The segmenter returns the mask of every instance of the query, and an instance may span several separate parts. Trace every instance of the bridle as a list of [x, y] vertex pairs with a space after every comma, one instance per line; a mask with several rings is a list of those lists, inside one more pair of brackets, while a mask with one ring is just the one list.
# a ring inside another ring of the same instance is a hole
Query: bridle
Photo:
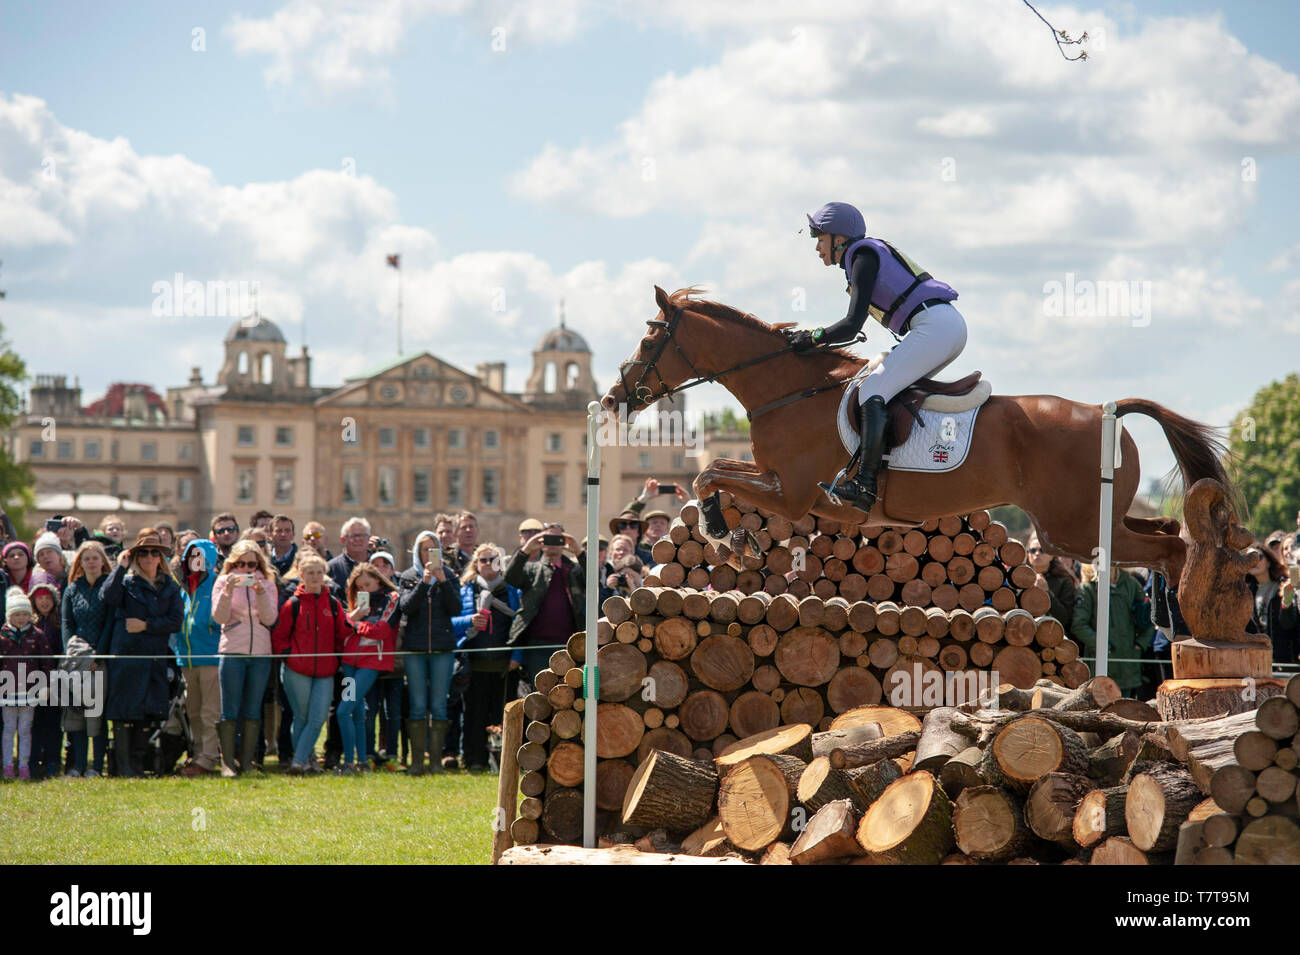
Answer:
[[[636, 410], [696, 386], [717, 381], [732, 373], [779, 356], [793, 352], [793, 346], [787, 345], [778, 350], [744, 361], [725, 370], [711, 374], [702, 374], [685, 353], [674, 336], [686, 308], [680, 304], [675, 304], [669, 320], [650, 319], [646, 324], [651, 327], [665, 329], [665, 333], [651, 357], [647, 359], [628, 359], [619, 368], [620, 380], [629, 403], [629, 410]], [[670, 341], [694, 376], [675, 387], [670, 387], [664, 379], [657, 366]], [[644, 365], [644, 369], [634, 385], [628, 382], [627, 370], [637, 365]], [[645, 382], [653, 372], [663, 390], [657, 393], [652, 392]], [[631, 403], [633, 398], [639, 402], [634, 408]]]

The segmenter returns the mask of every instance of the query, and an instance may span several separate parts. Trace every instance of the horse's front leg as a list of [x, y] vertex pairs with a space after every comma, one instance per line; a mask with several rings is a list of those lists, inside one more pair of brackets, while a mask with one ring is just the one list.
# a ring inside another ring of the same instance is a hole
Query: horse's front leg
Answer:
[[761, 558], [761, 551], [753, 534], [741, 528], [728, 529], [717, 493], [724, 490], [757, 507], [780, 512], [786, 509], [780, 478], [775, 472], [763, 469], [757, 464], [719, 458], [698, 475], [693, 484], [696, 495], [701, 502], [701, 532], [737, 570], [744, 569], [743, 557]]

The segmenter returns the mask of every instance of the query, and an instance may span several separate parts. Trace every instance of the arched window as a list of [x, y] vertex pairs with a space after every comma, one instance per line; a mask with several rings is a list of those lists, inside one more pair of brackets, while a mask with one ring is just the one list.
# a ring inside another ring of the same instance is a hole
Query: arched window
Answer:
[[237, 360], [237, 373], [242, 376], [247, 376], [249, 373], [249, 361], [247, 352], [241, 351]]
[[580, 376], [580, 368], [576, 362], [569, 362], [566, 367], [565, 372], [565, 389], [572, 392], [577, 386], [578, 380]]
[[543, 388], [544, 392], [553, 394], [556, 390], [557, 380], [557, 370], [554, 362], [548, 362], [544, 373]]
[[271, 384], [273, 380], [273, 360], [270, 353], [263, 353], [260, 358], [260, 367], [259, 382], [265, 384]]

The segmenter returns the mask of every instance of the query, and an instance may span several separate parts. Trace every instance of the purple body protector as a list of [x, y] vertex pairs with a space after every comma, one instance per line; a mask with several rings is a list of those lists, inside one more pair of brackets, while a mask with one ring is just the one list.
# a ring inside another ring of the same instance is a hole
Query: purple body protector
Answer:
[[881, 313], [879, 321], [896, 334], [915, 308], [923, 302], [935, 299], [947, 302], [955, 301], [959, 295], [952, 287], [935, 279], [917, 266], [886, 242], [872, 237], [865, 237], [850, 245], [844, 252], [842, 264], [847, 277], [852, 275], [852, 263], [856, 252], [864, 247], [873, 249], [879, 257], [879, 268], [870, 303], [873, 310]]

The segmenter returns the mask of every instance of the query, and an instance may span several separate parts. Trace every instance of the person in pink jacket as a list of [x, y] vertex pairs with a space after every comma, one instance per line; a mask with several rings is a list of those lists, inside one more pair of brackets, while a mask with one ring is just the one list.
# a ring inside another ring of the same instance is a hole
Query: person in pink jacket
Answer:
[[400, 614], [397, 588], [372, 563], [364, 562], [353, 568], [347, 586], [348, 617], [354, 628], [347, 636], [342, 660], [343, 692], [337, 711], [342, 747], [339, 774], [353, 773], [369, 768], [365, 751], [366, 697], [380, 673], [393, 670]]
[[[221, 626], [218, 669], [222, 719], [217, 725], [223, 776], [232, 776], [251, 770], [256, 749], [263, 697], [270, 673], [272, 648], [271, 631], [277, 620], [277, 588], [274, 574], [263, 550], [254, 540], [237, 541], [224, 562], [212, 590], [212, 620]], [[235, 760], [237, 724], [242, 718], [242, 733], [239, 762]]]

